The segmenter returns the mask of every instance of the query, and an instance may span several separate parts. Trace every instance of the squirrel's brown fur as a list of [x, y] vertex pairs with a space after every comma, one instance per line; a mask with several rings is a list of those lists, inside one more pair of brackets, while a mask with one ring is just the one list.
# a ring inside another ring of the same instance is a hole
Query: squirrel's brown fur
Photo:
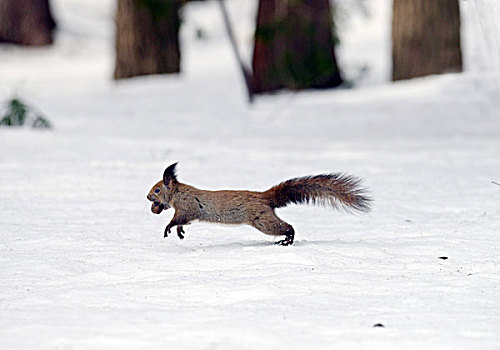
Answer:
[[184, 232], [183, 226], [195, 220], [228, 224], [247, 224], [266, 234], [276, 236], [284, 235], [285, 239], [276, 243], [282, 245], [289, 245], [293, 243], [294, 237], [294, 231], [293, 227], [276, 216], [274, 209], [293, 203], [327, 204], [335, 208], [365, 212], [369, 211], [371, 199], [366, 195], [366, 190], [360, 186], [360, 179], [344, 174], [325, 174], [314, 176], [301, 177], [288, 180], [264, 192], [222, 190], [224, 191], [211, 191], [203, 190], [178, 182], [175, 172], [176, 163], [168, 167], [164, 172], [163, 180], [154, 185], [146, 198], [153, 202], [151, 209], [153, 213], [160, 214], [163, 210], [171, 207], [175, 208], [175, 215], [165, 229], [164, 238], [169, 234], [172, 227], [177, 226], [177, 234], [182, 240]]

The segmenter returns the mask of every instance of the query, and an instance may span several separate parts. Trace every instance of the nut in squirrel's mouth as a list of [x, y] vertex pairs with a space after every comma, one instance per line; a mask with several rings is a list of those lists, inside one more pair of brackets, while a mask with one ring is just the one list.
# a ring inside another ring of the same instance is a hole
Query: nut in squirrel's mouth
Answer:
[[151, 211], [156, 214], [160, 214], [165, 208], [163, 204], [159, 202], [155, 201], [152, 205], [151, 207]]

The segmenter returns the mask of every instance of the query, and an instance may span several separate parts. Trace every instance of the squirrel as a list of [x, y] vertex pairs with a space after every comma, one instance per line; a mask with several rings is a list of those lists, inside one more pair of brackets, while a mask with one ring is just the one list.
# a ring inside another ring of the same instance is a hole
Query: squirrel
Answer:
[[151, 211], [157, 214], [172, 207], [176, 210], [173, 218], [165, 229], [163, 237], [167, 237], [173, 227], [177, 225], [177, 235], [182, 240], [185, 233], [183, 227], [195, 220], [227, 224], [247, 224], [268, 235], [277, 236], [286, 236], [283, 240], [278, 241], [274, 244], [285, 246], [293, 244], [295, 232], [292, 226], [279, 218], [274, 210], [292, 203], [297, 204], [308, 203], [329, 205], [336, 209], [343, 209], [350, 211], [369, 212], [372, 199], [368, 195], [366, 189], [360, 186], [361, 180], [355, 177], [340, 173], [323, 174], [314, 176], [297, 177], [283, 182], [263, 192], [240, 190], [242, 191], [228, 190], [215, 191], [203, 190], [178, 182], [175, 169], [178, 163], [174, 163], [166, 168], [163, 175], [163, 179], [156, 183], [148, 193], [147, 199], [152, 202]]

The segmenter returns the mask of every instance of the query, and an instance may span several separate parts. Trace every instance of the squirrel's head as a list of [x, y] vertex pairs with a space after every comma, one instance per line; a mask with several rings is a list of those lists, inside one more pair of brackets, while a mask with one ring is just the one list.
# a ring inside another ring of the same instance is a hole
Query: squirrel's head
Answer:
[[160, 181], [154, 185], [147, 195], [147, 199], [153, 203], [151, 209], [152, 213], [159, 214], [164, 210], [171, 208], [170, 202], [172, 198], [174, 192], [174, 188], [176, 187], [178, 182], [175, 173], [176, 162], [165, 169], [163, 176], [163, 180]]

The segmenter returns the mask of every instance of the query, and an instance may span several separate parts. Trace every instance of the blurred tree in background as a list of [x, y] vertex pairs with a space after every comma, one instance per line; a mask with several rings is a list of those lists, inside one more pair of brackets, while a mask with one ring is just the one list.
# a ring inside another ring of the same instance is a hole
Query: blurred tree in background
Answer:
[[460, 14], [458, 0], [393, 0], [392, 48], [392, 60], [393, 64], [392, 75], [392, 80], [408, 79], [433, 74], [462, 71], [462, 60], [460, 38]]
[[115, 44], [116, 56], [114, 78], [119, 79], [142, 75], [169, 73], [178, 73], [180, 69], [180, 55], [179, 40], [180, 16], [179, 11], [181, 3], [179, 0], [118, 0], [117, 3]]
[[342, 81], [337, 64], [334, 47], [333, 24], [330, 1], [326, 0], [260, 0], [258, 12], [254, 51], [252, 66], [253, 70], [253, 84], [254, 92], [268, 92], [283, 88], [295, 89], [318, 88], [328, 88], [340, 85]]
[[[253, 61], [251, 73], [244, 69], [250, 96], [254, 93], [273, 91], [281, 88], [296, 89], [336, 87], [342, 83], [335, 56], [332, 12], [329, 0], [260, 0], [257, 21]], [[171, 73], [179, 73], [181, 56], [179, 47], [180, 7], [189, 0], [117, 0], [115, 47], [116, 55], [114, 78], [119, 79], [141, 75]], [[230, 37], [234, 43], [227, 14], [223, 12]]]
[[6, 42], [21, 45], [48, 45], [52, 44], [53, 40], [52, 32], [56, 25], [51, 13], [49, 0], [0, 0], [0, 42]]

